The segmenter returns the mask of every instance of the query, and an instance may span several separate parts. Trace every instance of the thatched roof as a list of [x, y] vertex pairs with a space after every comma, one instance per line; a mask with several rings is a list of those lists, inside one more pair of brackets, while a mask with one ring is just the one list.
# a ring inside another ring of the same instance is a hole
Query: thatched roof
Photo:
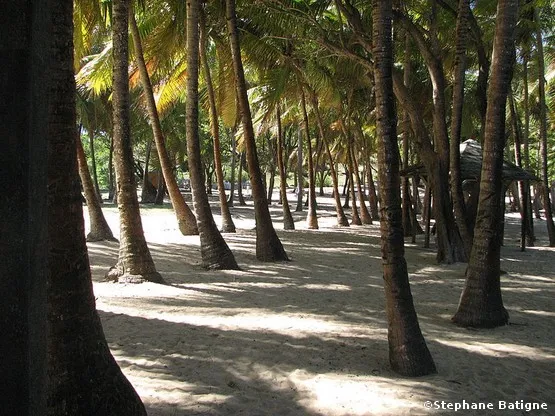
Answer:
[[[463, 181], [468, 180], [477, 180], [481, 172], [482, 158], [482, 150], [480, 144], [474, 140], [470, 139], [462, 143], [459, 148], [461, 155], [461, 178]], [[503, 180], [508, 181], [522, 180], [539, 181], [539, 178], [523, 169], [508, 161], [504, 161], [503, 166]], [[427, 176], [426, 168], [421, 164], [419, 165], [411, 166], [401, 171], [401, 176]]]

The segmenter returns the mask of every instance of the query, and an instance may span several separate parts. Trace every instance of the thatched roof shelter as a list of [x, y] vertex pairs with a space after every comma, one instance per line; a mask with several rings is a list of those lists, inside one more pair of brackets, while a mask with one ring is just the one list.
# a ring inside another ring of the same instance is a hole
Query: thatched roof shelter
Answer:
[[[477, 181], [480, 175], [482, 163], [482, 149], [479, 143], [475, 140], [469, 139], [464, 142], [460, 145], [461, 161], [461, 177], [462, 181]], [[539, 181], [540, 179], [534, 175], [512, 163], [508, 161], [504, 161], [503, 166], [503, 180], [509, 182], [522, 180]], [[415, 176], [426, 177], [427, 173], [425, 167], [421, 164], [407, 167], [401, 171], [401, 176]]]

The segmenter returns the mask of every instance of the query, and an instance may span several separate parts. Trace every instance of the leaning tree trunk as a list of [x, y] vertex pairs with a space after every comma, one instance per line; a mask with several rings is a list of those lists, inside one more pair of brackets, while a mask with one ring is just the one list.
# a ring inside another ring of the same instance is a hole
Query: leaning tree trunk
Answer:
[[537, 26], [536, 33], [536, 38], [538, 74], [538, 84], [540, 115], [540, 127], [539, 131], [541, 174], [541, 178], [543, 182], [540, 186], [546, 220], [550, 248], [555, 246], [555, 224], [553, 220], [553, 214], [549, 189], [550, 185], [548, 173], [548, 154], [547, 131], [547, 123], [545, 81], [545, 62], [543, 48], [543, 42], [538, 10], [534, 9], [534, 15]]
[[349, 223], [342, 206], [339, 193], [339, 188], [337, 172], [335, 168], [335, 164], [329, 146], [325, 133], [324, 126], [319, 109], [318, 101], [316, 96], [313, 92], [311, 95], [313, 108], [315, 113], [320, 136], [330, 163], [330, 171], [332, 179], [333, 189], [333, 193], [337, 217], [337, 225], [341, 227], [343, 226], [348, 227]]
[[501, 211], [503, 152], [505, 144], [505, 112], [507, 95], [510, 87], [514, 62], [514, 36], [518, 13], [518, 0], [499, 0], [497, 8], [497, 15], [494, 41], [492, 71], [488, 92], [488, 102], [479, 199], [472, 251], [466, 274], [466, 283], [456, 312], [452, 319], [457, 325], [468, 327], [497, 327], [508, 323], [508, 314], [503, 305], [500, 283], [500, 262], [501, 240], [499, 233], [499, 226], [505, 213]]
[[187, 152], [193, 203], [199, 231], [202, 266], [207, 269], [239, 269], [233, 254], [218, 230], [213, 218], [206, 190], [203, 181], [201, 154], [200, 152], [198, 87], [199, 63], [199, 0], [187, 0], [187, 71], [186, 94], [186, 128]]
[[380, 222], [382, 245], [382, 256], [384, 284], [388, 322], [389, 359], [393, 370], [405, 376], [419, 376], [436, 372], [435, 364], [420, 329], [411, 294], [406, 261], [404, 255], [404, 243], [400, 191], [399, 158], [396, 129], [395, 105], [391, 74], [393, 66], [391, 30], [392, 1], [373, 0], [373, 47], [376, 102], [379, 178], [381, 186], [380, 197], [382, 214]]
[[146, 150], [144, 167], [143, 171], [143, 175], [141, 195], [141, 204], [149, 203], [153, 203], [156, 199], [157, 189], [151, 182], [149, 176], [150, 163], [152, 147], [152, 142], [150, 139], [147, 144]]
[[283, 222], [285, 230], [294, 230], [295, 228], [294, 222], [287, 197], [287, 181], [284, 164], [283, 155], [283, 134], [281, 120], [280, 104], [276, 105], [277, 138], [277, 161], [280, 178], [280, 189], [283, 214]]
[[144, 236], [134, 177], [129, 111], [129, 88], [128, 65], [129, 61], [128, 40], [129, 0], [115, 0], [113, 5], [112, 29], [113, 33], [113, 114], [114, 163], [116, 174], [118, 207], [120, 216], [120, 245], [118, 263], [106, 275], [107, 280], [116, 280], [122, 282], [137, 283], [148, 281], [163, 283], [161, 275], [157, 272]]
[[352, 140], [350, 134], [345, 129], [344, 133], [347, 139], [347, 148], [348, 170], [349, 194], [352, 200], [352, 214], [351, 225], [362, 225], [362, 221], [359, 215], [357, 206], [353, 175], [354, 167], [352, 156]]
[[76, 141], [78, 168], [88, 210], [90, 226], [90, 231], [87, 237], [87, 241], [115, 241], [113, 234], [103, 214], [102, 209], [97, 197], [92, 179], [89, 172], [85, 154], [79, 135], [77, 135]]
[[173, 170], [172, 163], [167, 150], [158, 112], [155, 101], [151, 82], [145, 62], [141, 39], [134, 14], [130, 12], [130, 26], [135, 52], [136, 61], [139, 71], [140, 80], [144, 93], [149, 118], [159, 158], [161, 168], [168, 191], [177, 219], [179, 229], [183, 235], [194, 235], [198, 234], [198, 229], [195, 218], [193, 213], [186, 203], [183, 196], [180, 191]]
[[223, 170], [222, 167], [220, 139], [220, 132], [218, 124], [218, 116], [215, 96], [210, 69], [207, 58], [206, 53], [208, 46], [206, 32], [206, 24], [203, 10], [201, 8], [199, 17], [200, 31], [200, 55], [203, 72], [207, 90], [211, 123], [210, 124], [213, 140], [213, 144], [214, 162], [219, 194], [220, 209], [222, 220], [222, 232], [227, 233], [235, 233], [236, 229], [230, 212], [225, 191]]
[[247, 89], [241, 55], [235, 8], [235, 0], [226, 0], [226, 8], [227, 28], [230, 40], [233, 64], [234, 68], [238, 101], [244, 133], [247, 159], [251, 182], [255, 213], [256, 227], [256, 258], [262, 261], [273, 261], [288, 260], [288, 257], [273, 226], [267, 202], [257, 153], [251, 113], [248, 98]]
[[303, 212], [303, 201], [304, 187], [303, 164], [303, 152], [302, 137], [302, 133], [299, 128], [298, 135], [297, 146], [297, 169], [296, 173], [297, 177], [297, 202], [295, 212]]
[[[90, 416], [97, 415], [115, 415], [146, 416], [146, 411], [139, 397], [118, 366], [110, 352], [96, 308], [84, 233], [84, 226], [77, 168], [75, 122], [75, 86], [73, 70], [73, 51], [72, 42], [73, 8], [72, 0], [54, 2], [52, 50], [56, 58], [51, 69], [52, 77], [49, 126], [47, 134], [49, 139], [48, 158], [48, 225], [49, 269], [47, 285], [48, 307], [48, 406], [46, 414], [51, 416], [70, 415]], [[116, 0], [114, 4], [115, 16], [121, 14], [121, 5]]]
[[303, 114], [303, 121], [307, 144], [308, 173], [309, 189], [308, 201], [307, 226], [308, 229], [319, 229], [316, 208], [316, 200], [315, 179], [312, 146], [308, 116], [306, 105], [305, 93], [302, 90], [301, 95], [301, 103]]

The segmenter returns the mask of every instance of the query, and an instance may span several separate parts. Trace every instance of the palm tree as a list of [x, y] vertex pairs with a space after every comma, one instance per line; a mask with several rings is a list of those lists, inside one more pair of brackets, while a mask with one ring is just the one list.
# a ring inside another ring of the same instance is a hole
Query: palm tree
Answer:
[[403, 375], [418, 376], [436, 372], [434, 362], [421, 333], [413, 303], [408, 277], [407, 266], [404, 256], [404, 246], [400, 192], [399, 157], [396, 129], [396, 120], [391, 72], [393, 67], [391, 30], [392, 22], [392, 1], [372, 0], [374, 74], [376, 97], [379, 175], [381, 187], [380, 198], [382, 214], [381, 219], [382, 253], [387, 317], [388, 322], [389, 358], [393, 370]]
[[95, 305], [85, 238], [83, 217], [75, 152], [76, 140], [75, 82], [73, 72], [73, 5], [71, 0], [58, 1], [53, 8], [51, 50], [55, 57], [50, 68], [52, 79], [49, 112], [48, 135], [48, 283], [47, 287], [48, 305], [48, 411], [35, 413], [55, 416], [67, 414], [89, 416], [103, 414], [146, 416], [146, 411], [139, 397], [118, 366], [109, 349]]
[[162, 172], [168, 191], [178, 222], [179, 229], [183, 235], [193, 235], [198, 234], [198, 230], [195, 217], [191, 210], [186, 203], [179, 189], [173, 170], [173, 165], [168, 154], [160, 120], [159, 114], [157, 109], [150, 77], [147, 69], [140, 35], [134, 13], [130, 12], [130, 26], [135, 52], [135, 57], [140, 77], [141, 84], [144, 92], [147, 110], [150, 121]]
[[47, 221], [47, 165], [45, 155], [47, 151], [47, 115], [50, 83], [53, 77], [48, 67], [52, 58], [50, 13], [55, 6], [52, 2], [37, 0], [2, 4], [2, 23], [0, 27], [0, 54], [2, 61], [0, 68], [0, 87], [3, 94], [0, 115], [0, 136], [7, 145], [0, 154], [2, 196], [0, 206], [2, 243], [0, 247], [0, 288], [3, 298], [0, 304], [0, 325], [2, 332], [0, 343], [0, 373], [3, 377], [0, 398], [1, 412], [10, 415], [32, 416], [46, 414], [46, 329]]
[[207, 56], [208, 40], [206, 32], [206, 20], [203, 9], [201, 7], [199, 16], [200, 34], [200, 58], [207, 91], [209, 106], [211, 131], [213, 138], [213, 147], [215, 170], [217, 179], [219, 195], [220, 208], [222, 219], [222, 232], [227, 233], [234, 233], [236, 230], [229, 208], [225, 191], [222, 164], [220, 138], [220, 130], [218, 124], [218, 114], [216, 104], [216, 99], [212, 79], [211, 72]]
[[90, 226], [90, 231], [87, 237], [87, 241], [102, 241], [106, 240], [111, 241], [115, 241], [113, 234], [103, 214], [93, 183], [88, 167], [85, 153], [79, 135], [77, 135], [76, 143], [77, 153], [78, 168], [88, 210]]
[[316, 210], [316, 200], [315, 181], [314, 168], [312, 142], [310, 135], [310, 128], [306, 103], [305, 93], [301, 86], [301, 104], [303, 116], [304, 128], [307, 144], [308, 174], [309, 189], [308, 202], [307, 225], [308, 229], [318, 229], [318, 220]]
[[114, 0], [112, 10], [113, 52], [113, 120], [114, 160], [117, 182], [117, 195], [120, 218], [120, 245], [118, 262], [107, 274], [106, 279], [132, 283], [147, 281], [158, 283], [164, 282], [161, 275], [157, 272], [145, 239], [140, 215], [133, 170], [133, 159], [131, 141], [129, 111], [129, 86], [128, 65], [129, 61], [128, 42], [129, 0]]
[[256, 240], [256, 258], [262, 261], [273, 261], [288, 260], [288, 257], [273, 227], [263, 184], [257, 153], [250, 109], [240, 49], [235, 8], [235, 0], [226, 0], [226, 9], [227, 29], [229, 34], [235, 77], [238, 101], [245, 139], [246, 153], [254, 201], [257, 239]]
[[193, 201], [200, 236], [202, 263], [203, 267], [209, 269], [235, 269], [239, 268], [231, 251], [218, 230], [213, 218], [203, 179], [198, 126], [198, 85], [199, 63], [199, 0], [187, 0], [187, 71], [186, 128], [188, 159]]
[[505, 115], [506, 101], [510, 86], [514, 61], [514, 36], [518, 13], [518, 0], [499, 0], [497, 8], [497, 13], [493, 52], [492, 72], [488, 92], [488, 99], [479, 199], [474, 237], [470, 259], [466, 274], [466, 283], [456, 312], [452, 319], [457, 325], [468, 327], [494, 327], [508, 324], [508, 314], [503, 305], [500, 284], [500, 258], [501, 240], [499, 229], [503, 214], [501, 207], [503, 151], [505, 144]]
[[283, 157], [283, 151], [284, 151], [282, 126], [280, 104], [278, 103], [276, 107], [277, 138], [277, 161], [280, 178], [280, 189], [282, 205], [284, 229], [287, 230], [294, 230], [295, 228], [294, 222], [287, 197], [287, 182]]
[[539, 120], [540, 127], [539, 131], [541, 174], [541, 178], [543, 182], [541, 189], [543, 199], [549, 242], [549, 246], [555, 247], [555, 227], [549, 189], [550, 185], [548, 173], [548, 154], [547, 131], [547, 122], [545, 80], [545, 61], [544, 54], [543, 39], [538, 10], [534, 9], [534, 17], [537, 25], [536, 34], [536, 54], [538, 70], [538, 82], [539, 104], [540, 109]]

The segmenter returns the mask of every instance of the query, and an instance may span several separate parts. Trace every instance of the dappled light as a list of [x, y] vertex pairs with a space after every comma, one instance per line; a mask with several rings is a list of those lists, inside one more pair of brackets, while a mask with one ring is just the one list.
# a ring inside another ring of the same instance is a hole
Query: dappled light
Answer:
[[[117, 258], [117, 243], [89, 243], [97, 304], [113, 354], [141, 396], [151, 416], [236, 414], [275, 415], [328, 415], [332, 416], [425, 414], [425, 400], [507, 400], [523, 398], [549, 402], [554, 386], [551, 375], [555, 370], [555, 350], [552, 341], [554, 278], [551, 266], [555, 260], [554, 250], [529, 250], [523, 253], [508, 243], [503, 249], [501, 278], [505, 304], [510, 314], [510, 325], [492, 330], [470, 330], [457, 327], [450, 322], [464, 283], [465, 264], [436, 265], [434, 251], [408, 245], [406, 249], [407, 266], [420, 324], [438, 367], [437, 375], [412, 380], [397, 377], [389, 368], [378, 225], [341, 229], [334, 226], [335, 217], [320, 218], [320, 230], [304, 230], [302, 218], [296, 224], [301, 230], [279, 233], [293, 262], [259, 263], [254, 259], [254, 225], [251, 207], [240, 207], [242, 220], [251, 225], [235, 234], [224, 235], [240, 263], [241, 271], [204, 271], [200, 266], [197, 236], [183, 238], [175, 227], [163, 231], [154, 224], [171, 213], [152, 209], [145, 220], [148, 240], [155, 262], [168, 284], [125, 285], [101, 282], [104, 270]], [[117, 222], [114, 211], [107, 209], [107, 220]], [[320, 209], [324, 210], [329, 199], [321, 198]], [[519, 229], [508, 227], [508, 236]]]

